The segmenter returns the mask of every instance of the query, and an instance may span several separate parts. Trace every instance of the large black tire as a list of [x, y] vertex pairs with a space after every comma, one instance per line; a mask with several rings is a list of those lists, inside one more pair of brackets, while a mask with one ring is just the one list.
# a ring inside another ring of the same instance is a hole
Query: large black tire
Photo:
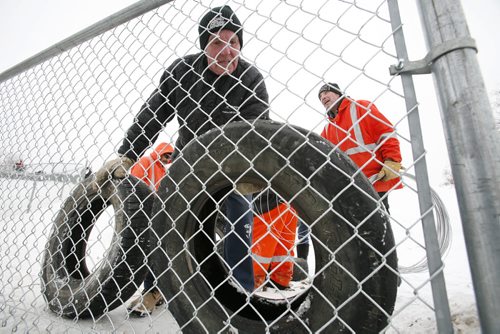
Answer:
[[[263, 332], [296, 333], [322, 330], [328, 334], [352, 330], [359, 333], [378, 333], [387, 326], [387, 317], [392, 314], [397, 290], [397, 262], [392, 231], [387, 218], [374, 199], [377, 195], [368, 181], [347, 157], [322, 138], [297, 127], [265, 121], [257, 121], [254, 127], [243, 122], [233, 123], [222, 130], [212, 130], [186, 146], [181, 155], [171, 166], [168, 177], [162, 181], [154, 210], [157, 214], [154, 223], [155, 231], [164, 236], [163, 245], [168, 260], [157, 257], [155, 267], [160, 287], [167, 298], [168, 307], [185, 333], [228, 331], [232, 326], [242, 332]], [[268, 184], [297, 210], [299, 217], [312, 228], [312, 238], [315, 256], [316, 272], [311, 288], [305, 293], [281, 303], [273, 302], [254, 296], [249, 299], [230, 284], [215, 243], [216, 205], [232, 189], [236, 180], [264, 186]]]
[[[42, 290], [50, 309], [59, 315], [70, 318], [99, 318], [102, 314], [119, 306], [132, 296], [144, 279], [147, 272], [146, 257], [151, 248], [150, 228], [151, 224], [149, 218], [154, 200], [152, 191], [142, 182], [131, 176], [125, 179], [108, 182], [97, 192], [90, 187], [94, 177], [88, 178], [76, 186], [56, 216], [50, 237], [46, 246], [42, 267]], [[91, 231], [102, 212], [110, 205], [114, 208], [114, 232], [110, 248], [106, 250], [106, 258], [90, 273], [86, 261], [87, 245]]]

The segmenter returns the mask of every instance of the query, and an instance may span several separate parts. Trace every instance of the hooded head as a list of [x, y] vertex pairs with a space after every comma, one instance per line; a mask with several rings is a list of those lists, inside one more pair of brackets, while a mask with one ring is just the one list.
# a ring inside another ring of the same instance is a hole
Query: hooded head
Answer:
[[174, 151], [174, 149], [172, 145], [167, 143], [161, 143], [157, 146], [156, 146], [151, 154], [151, 156], [156, 162], [156, 160], [160, 160], [163, 155], [167, 154], [172, 155]]
[[243, 45], [243, 28], [240, 21], [229, 5], [224, 5], [226, 6], [217, 7], [210, 9], [208, 13], [205, 14], [201, 20], [198, 28], [200, 37], [200, 48], [204, 51], [206, 47], [210, 33], [214, 33], [225, 29], [233, 32], [238, 36], [241, 48]]

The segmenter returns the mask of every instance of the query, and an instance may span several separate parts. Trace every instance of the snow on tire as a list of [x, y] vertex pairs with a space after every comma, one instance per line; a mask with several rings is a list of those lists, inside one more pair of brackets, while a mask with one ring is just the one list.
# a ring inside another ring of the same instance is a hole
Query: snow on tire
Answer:
[[[119, 306], [132, 296], [146, 276], [146, 256], [150, 250], [150, 228], [149, 217], [154, 199], [151, 190], [143, 183], [134, 177], [130, 176], [124, 179], [108, 182], [97, 192], [91, 186], [94, 177], [89, 177], [76, 186], [56, 216], [50, 237], [46, 246], [42, 267], [42, 291], [50, 309], [60, 316], [71, 318], [99, 318], [102, 314]], [[86, 258], [89, 236], [99, 217], [109, 205], [114, 209], [114, 231], [110, 246], [105, 253], [105, 257], [92, 272], [88, 268]]]
[[[244, 122], [233, 123], [220, 130], [212, 130], [187, 145], [179, 158], [175, 160], [160, 187], [159, 196], [162, 200], [155, 202], [156, 217], [153, 224], [155, 231], [163, 237], [164, 256], [156, 258], [154, 267], [161, 289], [168, 301], [168, 307], [178, 322], [182, 331], [191, 333], [212, 332], [234, 328], [244, 332], [263, 332], [296, 333], [322, 330], [331, 333], [347, 330], [363, 333], [378, 333], [387, 326], [387, 319], [393, 311], [397, 288], [397, 262], [392, 231], [386, 215], [372, 198], [378, 197], [368, 181], [346, 155], [338, 151], [328, 142], [318, 136], [300, 128], [268, 121], [258, 121], [252, 126]], [[236, 182], [247, 182], [262, 186], [268, 185], [295, 208], [300, 218], [311, 227], [317, 273], [309, 289], [304, 293], [281, 302], [270, 301], [253, 294], [249, 297], [238, 291], [230, 281], [221, 256], [217, 251], [218, 242], [216, 217], [218, 206]]]

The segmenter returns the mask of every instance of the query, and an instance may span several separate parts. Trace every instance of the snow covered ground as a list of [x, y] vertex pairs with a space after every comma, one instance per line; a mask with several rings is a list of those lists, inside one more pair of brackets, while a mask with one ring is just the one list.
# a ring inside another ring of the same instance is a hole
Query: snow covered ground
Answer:
[[[62, 332], [104, 332], [133, 333], [152, 332], [173, 333], [177, 331], [178, 327], [172, 315], [165, 309], [159, 309], [150, 317], [139, 319], [129, 317], [124, 306], [117, 308], [96, 321], [90, 320], [75, 321], [58, 318], [48, 310], [42, 297], [39, 275], [42, 253], [50, 231], [52, 220], [62, 200], [67, 197], [72, 185], [45, 181], [36, 183], [31, 181], [0, 179], [0, 188], [10, 190], [0, 192], [0, 255], [0, 280], [1, 284], [0, 303], [0, 333], [37, 331]], [[456, 200], [453, 186], [440, 186], [437, 190], [449, 213], [452, 226], [452, 241], [451, 248], [445, 258], [445, 276], [454, 329], [458, 333], [480, 333], [473, 292]], [[437, 332], [428, 272], [414, 274], [404, 274], [399, 288], [396, 307], [388, 333], [432, 333]], [[390, 198], [391, 212], [395, 221], [392, 225], [395, 233], [397, 242], [405, 238], [402, 228], [398, 228], [398, 224], [411, 225], [410, 212], [415, 211], [413, 215], [418, 217], [417, 203], [411, 198], [415, 196], [409, 188], [394, 193]], [[416, 251], [421, 247], [407, 240], [397, 248], [401, 266], [410, 266], [421, 259], [422, 252]], [[94, 241], [92, 258], [97, 262], [106, 247], [112, 231], [105, 223], [96, 235], [91, 235]], [[422, 241], [421, 228], [418, 224], [409, 230], [413, 238]], [[111, 214], [106, 214], [103, 219], [110, 223], [113, 219]], [[34, 201], [28, 206], [31, 197]]]
[[[450, 249], [444, 259], [444, 271], [447, 291], [452, 319], [456, 333], [480, 333], [479, 325], [469, 267], [455, 192], [453, 185], [436, 187], [435, 190], [443, 201], [448, 211], [452, 232], [452, 241]], [[437, 329], [434, 312], [428, 305], [433, 305], [430, 283], [421, 287], [420, 283], [426, 282], [430, 277], [427, 271], [423, 273], [403, 275], [403, 282], [398, 291], [398, 295], [394, 317], [392, 324], [395, 328], [388, 331], [389, 332], [412, 333], [436, 333]], [[403, 211], [409, 206], [405, 203], [398, 203], [396, 191], [391, 198], [391, 214], [399, 206]], [[412, 259], [417, 261], [420, 257], [411, 257], [410, 253], [399, 252], [400, 264], [411, 264]], [[394, 212], [393, 215], [399, 215], [399, 212]]]

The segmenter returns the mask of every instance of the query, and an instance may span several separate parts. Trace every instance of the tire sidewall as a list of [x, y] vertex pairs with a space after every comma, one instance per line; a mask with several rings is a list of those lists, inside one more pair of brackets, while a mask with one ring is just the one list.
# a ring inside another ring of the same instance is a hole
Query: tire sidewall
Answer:
[[[68, 318], [96, 318], [117, 307], [130, 298], [143, 281], [146, 274], [146, 261], [145, 254], [150, 254], [150, 231], [151, 223], [149, 218], [152, 208], [154, 196], [149, 188], [132, 175], [122, 180], [112, 180], [97, 190], [92, 187], [93, 177], [88, 178], [78, 184], [63, 204], [55, 219], [44, 255], [41, 275], [42, 283], [42, 291], [49, 307], [55, 313]], [[86, 266], [86, 243], [103, 206], [112, 206], [114, 210], [114, 232], [109, 248], [105, 251], [106, 257], [91, 273]], [[79, 265], [75, 266], [69, 264], [67, 260], [73, 257], [77, 258]], [[79, 241], [84, 241], [83, 247], [74, 248]], [[84, 231], [82, 235], [74, 235], [75, 231], [80, 232]]]

